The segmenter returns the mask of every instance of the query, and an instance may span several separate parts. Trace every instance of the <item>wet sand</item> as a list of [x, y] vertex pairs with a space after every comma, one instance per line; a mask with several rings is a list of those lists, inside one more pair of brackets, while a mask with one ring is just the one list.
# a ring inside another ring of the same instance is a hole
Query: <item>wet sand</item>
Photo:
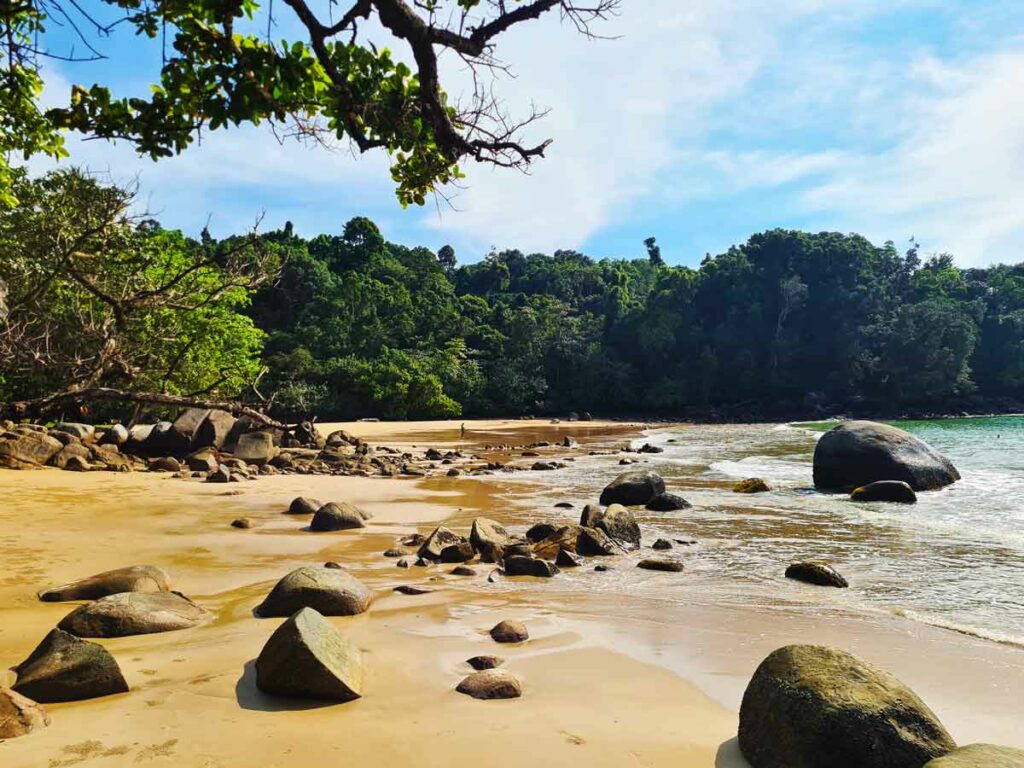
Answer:
[[[32, 735], [0, 743], [0, 764], [7, 766], [301, 766], [329, 758], [373, 765], [520, 765], [525, 759], [544, 765], [742, 766], [734, 741], [739, 696], [756, 663], [773, 648], [791, 642], [822, 642], [842, 646], [891, 670], [918, 691], [961, 743], [983, 739], [1023, 747], [1018, 704], [1024, 688], [1024, 651], [892, 618], [831, 614], [816, 617], [777, 611], [695, 607], [644, 598], [609, 603], [600, 593], [560, 590], [557, 578], [515, 591], [486, 583], [486, 565], [472, 578], [449, 576], [450, 566], [402, 569], [380, 554], [402, 534], [428, 530], [439, 520], [463, 531], [477, 513], [519, 525], [531, 517], [501, 474], [478, 478], [390, 479], [278, 475], [240, 484], [212, 485], [149, 474], [0, 472], [0, 665], [19, 663], [74, 604], [45, 604], [34, 597], [38, 590], [110, 568], [146, 562], [168, 570], [176, 588], [217, 614], [213, 624], [178, 632], [100, 641], [116, 656], [132, 689], [128, 694], [48, 707], [53, 725]], [[366, 652], [365, 698], [348, 704], [327, 706], [265, 697], [253, 685], [252, 662], [280, 619], [255, 619], [250, 612], [277, 580], [294, 567], [338, 560], [376, 592], [376, 601], [367, 615], [330, 619]], [[467, 422], [466, 442], [519, 444], [571, 434], [582, 440], [635, 435], [637, 428], [598, 423], [494, 422]], [[501, 654], [524, 685], [524, 697], [515, 701], [479, 702], [453, 692], [469, 670], [463, 660], [483, 652]], [[305, 519], [281, 514], [294, 495], [354, 502], [375, 514], [369, 527], [359, 532], [309, 534]], [[459, 422], [423, 424], [358, 423], [342, 426], [376, 444], [460, 445]], [[532, 640], [520, 646], [498, 646], [485, 632], [503, 617], [525, 620]], [[417, 597], [392, 593], [392, 587], [410, 581], [437, 590]], [[257, 524], [252, 530], [233, 530], [229, 521], [245, 515]], [[564, 578], [615, 577], [586, 570]]]

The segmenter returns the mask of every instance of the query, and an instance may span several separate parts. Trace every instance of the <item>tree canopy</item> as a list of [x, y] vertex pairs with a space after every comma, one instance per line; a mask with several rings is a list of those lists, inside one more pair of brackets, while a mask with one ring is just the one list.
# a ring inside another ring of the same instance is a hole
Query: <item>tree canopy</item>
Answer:
[[[69, 0], [13, 0], [0, 6], [0, 204], [13, 202], [8, 154], [62, 156], [62, 130], [75, 130], [93, 137], [125, 140], [154, 159], [182, 152], [204, 132], [233, 125], [271, 123], [288, 134], [326, 144], [338, 140], [348, 141], [360, 151], [385, 150], [392, 159], [391, 172], [401, 204], [421, 204], [436, 187], [463, 177], [458, 163], [466, 158], [505, 167], [523, 168], [544, 153], [551, 140], [529, 142], [522, 133], [541, 113], [512, 116], [505, 111], [492, 86], [493, 74], [506, 68], [495, 52], [500, 37], [511, 29], [554, 11], [578, 31], [593, 37], [592, 25], [616, 12], [619, 0], [384, 0], [321, 1], [293, 0], [262, 6], [253, 0], [96, 0], [84, 4]], [[162, 45], [162, 65], [148, 96], [116, 94], [108, 84], [75, 85], [66, 105], [43, 110], [41, 65], [48, 57], [83, 62], [104, 57], [102, 38], [123, 25], [132, 29], [140, 40]], [[443, 87], [442, 55], [462, 61], [473, 72], [471, 92], [451, 99]], [[56, 24], [74, 31], [82, 55], [49, 46], [49, 30]], [[274, 37], [277, 25], [296, 33], [292, 39]], [[384, 41], [399, 47], [396, 53], [373, 36], [382, 29]]]

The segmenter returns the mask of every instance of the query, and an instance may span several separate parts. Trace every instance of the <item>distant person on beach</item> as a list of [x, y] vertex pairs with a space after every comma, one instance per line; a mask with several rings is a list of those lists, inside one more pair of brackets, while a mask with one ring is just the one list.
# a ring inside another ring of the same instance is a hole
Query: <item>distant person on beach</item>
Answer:
[[463, 422], [460, 427], [460, 438], [464, 438], [465, 436], [466, 430], [465, 425]]

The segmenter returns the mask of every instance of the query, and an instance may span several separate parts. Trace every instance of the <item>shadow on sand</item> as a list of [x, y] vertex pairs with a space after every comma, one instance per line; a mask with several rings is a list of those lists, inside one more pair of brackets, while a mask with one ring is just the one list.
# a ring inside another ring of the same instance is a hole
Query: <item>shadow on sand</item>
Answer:
[[255, 660], [251, 660], [245, 664], [243, 673], [237, 682], [235, 688], [236, 698], [242, 709], [271, 712], [284, 711], [298, 711], [316, 709], [331, 706], [336, 706], [338, 702], [321, 701], [273, 696], [262, 693], [256, 686], [256, 679]]

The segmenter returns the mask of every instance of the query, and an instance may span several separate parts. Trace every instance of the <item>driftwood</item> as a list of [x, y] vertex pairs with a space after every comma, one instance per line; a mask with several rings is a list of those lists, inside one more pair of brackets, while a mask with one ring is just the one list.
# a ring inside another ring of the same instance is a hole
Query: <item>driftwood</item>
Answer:
[[0, 405], [0, 412], [21, 418], [30, 414], [45, 413], [74, 402], [107, 401], [126, 402], [147, 405], [161, 405], [179, 407], [223, 410], [238, 416], [245, 416], [265, 426], [289, 430], [289, 426], [277, 421], [257, 410], [237, 402], [229, 402], [202, 400], [191, 397], [158, 393], [132, 392], [103, 387], [88, 387], [80, 389], [68, 390], [35, 400], [15, 401]]

